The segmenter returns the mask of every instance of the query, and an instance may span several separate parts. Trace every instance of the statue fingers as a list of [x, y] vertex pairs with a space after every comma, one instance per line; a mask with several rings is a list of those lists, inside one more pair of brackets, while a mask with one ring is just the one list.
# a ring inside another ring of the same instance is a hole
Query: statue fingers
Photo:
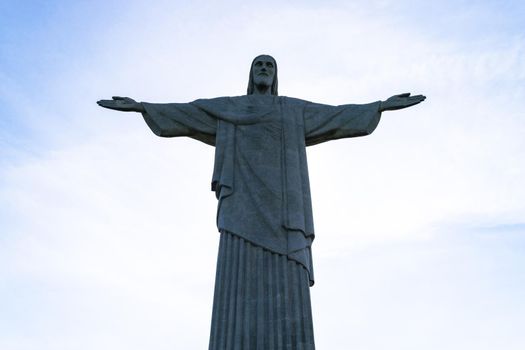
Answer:
[[386, 100], [395, 101], [399, 101], [401, 99], [405, 99], [410, 96], [410, 93], [403, 93], [401, 94], [397, 94], [390, 97]]
[[130, 107], [132, 106], [131, 104], [124, 102], [121, 100], [100, 100], [96, 102], [99, 106], [110, 109], [122, 111], [131, 111]]
[[133, 99], [128, 97], [114, 96], [112, 97], [114, 101], [119, 103], [126, 104], [133, 104], [137, 102]]
[[416, 96], [412, 96], [407, 99], [412, 103], [419, 103], [425, 100], [426, 98], [426, 97], [422, 95], [418, 95]]
[[409, 99], [407, 102], [407, 106], [412, 106], [420, 103], [425, 99]]
[[111, 100], [100, 100], [96, 102], [99, 106], [107, 108], [111, 108], [115, 106], [115, 101]]

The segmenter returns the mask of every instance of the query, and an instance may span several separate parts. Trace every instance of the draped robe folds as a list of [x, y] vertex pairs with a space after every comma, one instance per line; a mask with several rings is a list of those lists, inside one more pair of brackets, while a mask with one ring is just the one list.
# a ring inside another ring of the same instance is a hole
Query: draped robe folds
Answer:
[[190, 103], [174, 103], [162, 104], [142, 103], [145, 110], [143, 116], [150, 129], [157, 135], [163, 137], [187, 136], [215, 147], [215, 161], [212, 179], [212, 188], [218, 200], [217, 225], [220, 232], [227, 231], [253, 244], [278, 254], [284, 255], [305, 267], [308, 272], [310, 286], [314, 281], [311, 253], [311, 245], [314, 238], [314, 231], [306, 154], [306, 147], [331, 140], [368, 135], [375, 129], [380, 119], [380, 102], [360, 105], [330, 106], [287, 97], [273, 96], [247, 95], [236, 97], [222, 97], [211, 99], [200, 99]]

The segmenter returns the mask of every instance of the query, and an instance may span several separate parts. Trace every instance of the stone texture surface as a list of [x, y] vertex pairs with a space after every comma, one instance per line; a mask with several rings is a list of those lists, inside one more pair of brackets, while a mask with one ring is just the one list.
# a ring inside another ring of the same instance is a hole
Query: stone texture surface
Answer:
[[251, 64], [247, 94], [243, 96], [201, 99], [188, 103], [168, 103], [164, 104], [140, 103], [128, 97], [115, 97], [97, 102], [100, 106], [114, 110], [140, 112], [153, 133], [162, 137], [187, 136], [215, 147], [215, 164], [212, 179], [212, 188], [218, 200], [217, 225], [221, 233], [210, 340], [210, 350], [280, 349], [314, 349], [313, 325], [309, 289], [314, 282], [311, 249], [314, 232], [305, 147], [332, 140], [369, 135], [377, 126], [383, 111], [405, 108], [421, 102], [426, 98], [422, 95], [412, 96], [408, 93], [393, 96], [386, 100], [368, 104], [331, 106], [278, 95], [277, 63], [271, 56], [262, 55], [255, 58]]

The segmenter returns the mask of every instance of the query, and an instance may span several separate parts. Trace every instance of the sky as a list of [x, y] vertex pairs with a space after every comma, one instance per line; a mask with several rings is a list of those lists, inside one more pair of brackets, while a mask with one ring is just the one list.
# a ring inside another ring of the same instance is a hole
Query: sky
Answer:
[[207, 348], [219, 234], [215, 226], [216, 200], [210, 188], [214, 148], [191, 139], [155, 137], [139, 115], [102, 109], [94, 102], [116, 95], [151, 102], [188, 102], [198, 98], [244, 95], [251, 59], [261, 53], [272, 54], [279, 64], [279, 94], [332, 105], [374, 102], [405, 91], [428, 96], [425, 102], [409, 109], [384, 113], [376, 131], [368, 137], [335, 141], [307, 148], [316, 230], [313, 252], [316, 283], [311, 290], [317, 349], [392, 350], [524, 349], [525, 312], [525, 106], [525, 4], [521, 1], [272, 1], [261, 2], [241, 1], [25, 1], [0, 1], [0, 350], [203, 349]]

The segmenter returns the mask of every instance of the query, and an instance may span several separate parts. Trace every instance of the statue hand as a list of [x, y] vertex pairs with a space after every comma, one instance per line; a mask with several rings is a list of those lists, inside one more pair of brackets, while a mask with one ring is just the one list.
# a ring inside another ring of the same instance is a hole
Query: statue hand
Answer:
[[405, 93], [403, 94], [395, 95], [389, 98], [385, 101], [381, 101], [380, 111], [385, 111], [401, 109], [415, 105], [425, 100], [427, 98], [422, 95], [410, 96], [410, 93]]
[[115, 110], [122, 111], [126, 111], [143, 112], [144, 110], [143, 106], [139, 103], [129, 97], [125, 97], [113, 96], [111, 100], [101, 100], [97, 101], [97, 104], [102, 107]]

